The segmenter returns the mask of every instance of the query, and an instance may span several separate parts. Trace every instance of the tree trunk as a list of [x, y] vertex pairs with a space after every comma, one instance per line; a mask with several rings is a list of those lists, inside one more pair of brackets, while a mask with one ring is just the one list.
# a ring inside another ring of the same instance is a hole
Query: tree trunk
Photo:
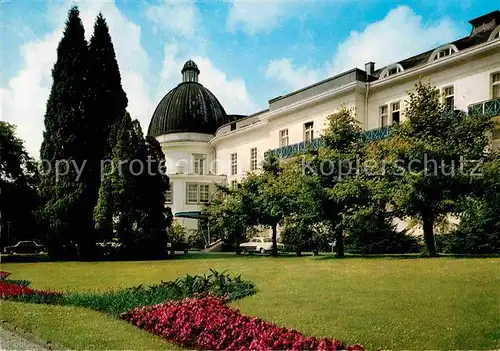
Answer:
[[272, 250], [271, 254], [272, 256], [276, 256], [278, 255], [277, 242], [277, 224], [273, 224], [272, 227]]
[[336, 231], [335, 235], [336, 243], [336, 256], [339, 257], [344, 257], [344, 241], [343, 230], [342, 226], [339, 226]]
[[423, 231], [424, 239], [428, 252], [429, 256], [433, 257], [437, 256], [435, 244], [434, 231], [434, 225], [435, 219], [431, 217], [426, 217], [424, 218], [423, 219]]

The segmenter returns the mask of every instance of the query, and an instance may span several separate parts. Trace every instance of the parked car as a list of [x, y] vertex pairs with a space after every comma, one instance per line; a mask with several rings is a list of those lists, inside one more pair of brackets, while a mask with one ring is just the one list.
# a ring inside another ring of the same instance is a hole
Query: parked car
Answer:
[[18, 243], [12, 246], [7, 246], [4, 248], [4, 252], [8, 254], [36, 254], [48, 252], [44, 245], [37, 244], [35, 241], [19, 241]]
[[[255, 252], [259, 252], [263, 254], [272, 250], [272, 239], [267, 237], [258, 237], [250, 239], [250, 240], [239, 245], [243, 253], [248, 252], [250, 253]], [[278, 250], [283, 250], [285, 245], [278, 243]]]

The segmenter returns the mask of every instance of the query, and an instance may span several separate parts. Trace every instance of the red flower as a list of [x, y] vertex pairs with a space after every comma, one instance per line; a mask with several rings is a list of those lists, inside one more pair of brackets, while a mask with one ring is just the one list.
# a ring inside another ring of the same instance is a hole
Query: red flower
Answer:
[[11, 273], [4, 271], [0, 271], [0, 280], [3, 280], [11, 274]]
[[0, 298], [4, 299], [12, 297], [16, 297], [24, 295], [30, 295], [57, 296], [61, 293], [46, 291], [32, 289], [26, 286], [22, 286], [10, 283], [0, 280]]
[[225, 305], [225, 299], [212, 296], [207, 296], [202, 298], [189, 298], [179, 301], [171, 301], [166, 303], [145, 308], [138, 308], [122, 314], [121, 318], [130, 322], [135, 325], [186, 347], [207, 350], [311, 350], [365, 350], [361, 345], [343, 345], [339, 340], [333, 339], [306, 337], [297, 331], [279, 327], [273, 323], [266, 322], [258, 318], [243, 315], [239, 310], [232, 309]]

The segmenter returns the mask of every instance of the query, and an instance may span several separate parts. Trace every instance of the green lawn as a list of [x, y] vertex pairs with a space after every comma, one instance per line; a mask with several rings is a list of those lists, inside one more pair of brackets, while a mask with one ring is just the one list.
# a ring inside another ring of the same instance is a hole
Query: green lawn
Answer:
[[[361, 343], [369, 349], [500, 349], [500, 258], [467, 259], [447, 258], [426, 259], [414, 258], [409, 259], [381, 258], [374, 259], [350, 258], [341, 260], [324, 257], [286, 258], [228, 256], [209, 258], [194, 255], [191, 259], [149, 262], [47, 263], [12, 263], [0, 265], [0, 269], [12, 272], [11, 279], [29, 279], [35, 288], [66, 291], [75, 290], [81, 291], [113, 289], [174, 279], [185, 274], [205, 273], [209, 268], [228, 271], [255, 282], [259, 291], [255, 295], [232, 304], [244, 312], [284, 326], [295, 328], [308, 335], [336, 337], [348, 343]], [[74, 349], [172, 349], [173, 346], [154, 336], [100, 313], [78, 308], [2, 302], [0, 309], [0, 319], [7, 320], [44, 338]]]

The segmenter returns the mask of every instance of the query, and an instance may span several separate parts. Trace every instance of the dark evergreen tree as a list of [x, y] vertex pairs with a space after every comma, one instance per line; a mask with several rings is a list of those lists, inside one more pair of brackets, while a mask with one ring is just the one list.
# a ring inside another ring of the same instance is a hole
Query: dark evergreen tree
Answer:
[[84, 108], [87, 89], [87, 58], [88, 50], [83, 27], [77, 7], [71, 7], [63, 35], [57, 49], [57, 60], [52, 71], [53, 84], [46, 107], [44, 136], [41, 151], [41, 155], [44, 165], [40, 190], [44, 201], [42, 216], [48, 228], [48, 235], [49, 253], [54, 257], [61, 257], [66, 249], [78, 243], [83, 247], [87, 246], [83, 240], [89, 233], [92, 223], [81, 199], [85, 189], [78, 172], [85, 165], [88, 130], [88, 121], [86, 121]]
[[115, 125], [114, 130], [111, 134], [116, 137], [112, 154], [112, 164], [108, 164], [104, 170], [104, 176], [99, 192], [99, 198], [94, 214], [97, 229], [104, 235], [118, 237], [123, 245], [123, 256], [129, 258], [135, 258], [158, 257], [166, 253], [167, 235], [166, 231], [172, 220], [168, 210], [165, 206], [165, 193], [168, 188], [169, 180], [161, 166], [164, 162], [164, 155], [158, 142], [153, 138], [144, 139], [138, 120], [131, 120], [128, 112], [123, 119]]
[[88, 135], [84, 138], [88, 142], [85, 149], [87, 162], [83, 178], [85, 189], [82, 205], [85, 209], [85, 213], [91, 217], [97, 202], [99, 189], [101, 182], [101, 160], [111, 157], [111, 147], [109, 143], [111, 129], [114, 124], [122, 119], [125, 114], [128, 101], [121, 84], [121, 78], [110, 33], [104, 17], [99, 12], [94, 25], [94, 31], [89, 43], [87, 85], [88, 83], [88, 93], [85, 101], [85, 113], [88, 124]]

